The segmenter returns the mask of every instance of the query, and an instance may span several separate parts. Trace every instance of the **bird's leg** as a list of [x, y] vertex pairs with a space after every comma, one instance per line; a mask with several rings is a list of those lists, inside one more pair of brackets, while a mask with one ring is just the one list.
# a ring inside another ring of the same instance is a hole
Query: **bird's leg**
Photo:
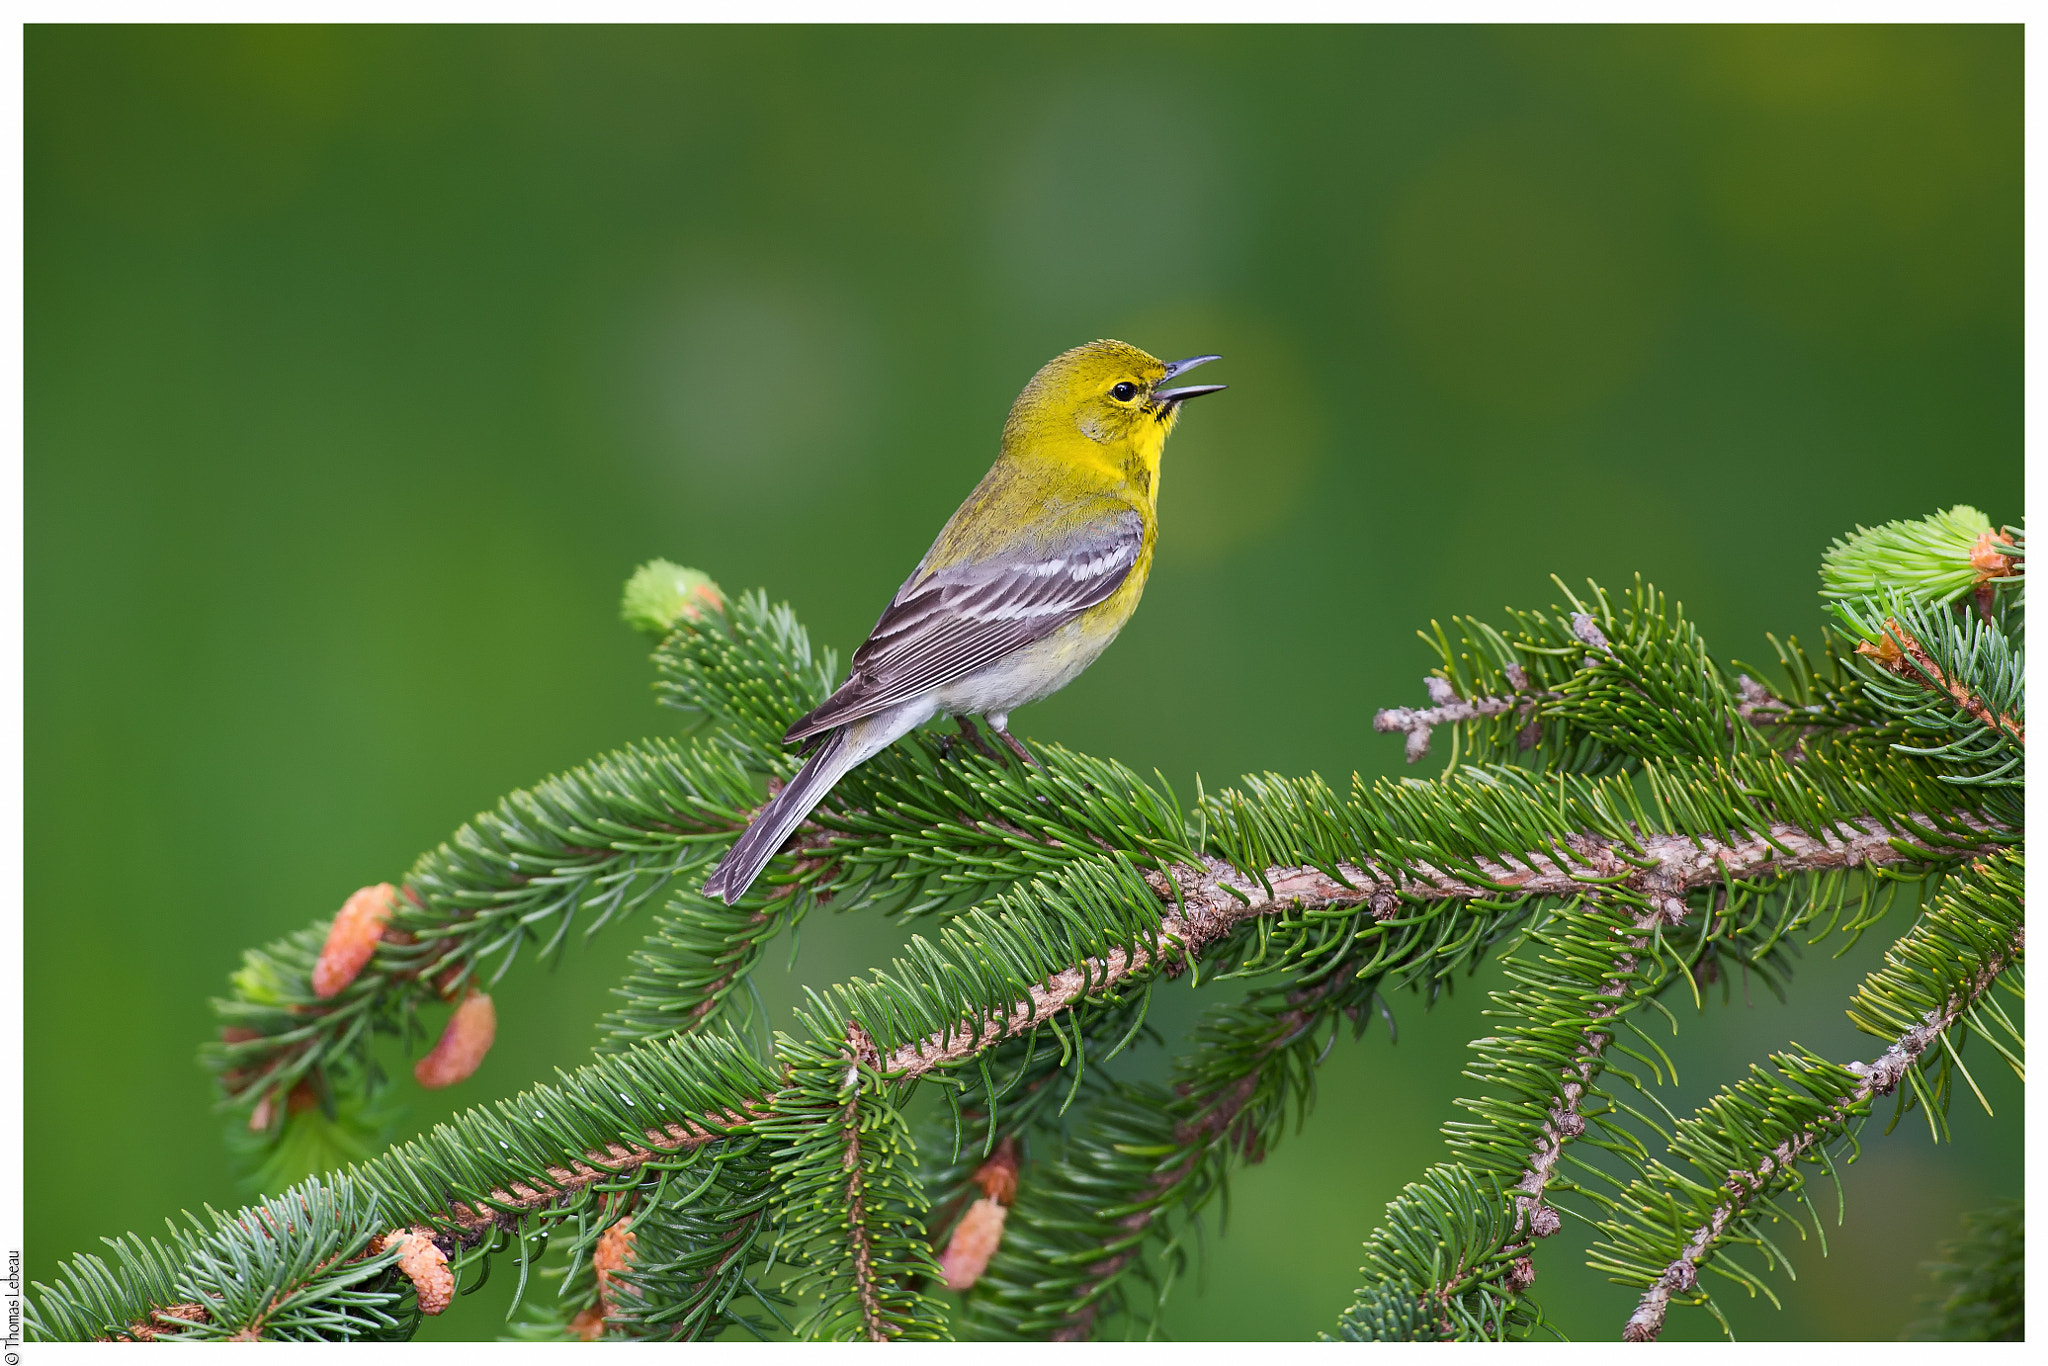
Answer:
[[986, 758], [994, 760], [995, 756], [988, 748], [982, 739], [979, 729], [968, 715], [961, 714], [956, 719], [961, 735], [979, 752]]
[[[1042, 767], [1038, 760], [1033, 756], [1025, 745], [1008, 731], [1006, 724], [999, 724], [991, 717], [991, 725], [996, 733], [1015, 754], [1026, 764], [1032, 767]], [[1007, 722], [1007, 716], [1002, 721]]]

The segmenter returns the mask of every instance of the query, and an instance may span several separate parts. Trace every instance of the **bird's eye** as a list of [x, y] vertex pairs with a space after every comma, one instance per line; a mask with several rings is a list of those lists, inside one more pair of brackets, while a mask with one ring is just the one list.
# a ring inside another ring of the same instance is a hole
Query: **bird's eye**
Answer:
[[1135, 385], [1127, 381], [1116, 384], [1111, 391], [1112, 396], [1121, 401], [1129, 401], [1136, 395], [1137, 389]]

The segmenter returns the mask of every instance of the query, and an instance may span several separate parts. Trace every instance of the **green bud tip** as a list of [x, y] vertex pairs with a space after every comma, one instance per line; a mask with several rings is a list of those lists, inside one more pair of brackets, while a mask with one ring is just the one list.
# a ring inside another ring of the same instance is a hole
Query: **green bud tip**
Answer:
[[642, 565], [626, 583], [621, 602], [621, 619], [635, 629], [657, 637], [665, 636], [684, 622], [695, 624], [703, 621], [707, 613], [724, 611], [725, 601], [717, 584], [705, 573], [658, 559]]
[[1947, 603], [1992, 580], [2012, 574], [2019, 547], [1993, 529], [1988, 517], [1973, 507], [1960, 505], [1924, 518], [1890, 522], [1873, 529], [1858, 528], [1848, 539], [1835, 541], [1825, 553], [1821, 570], [1823, 596], [1832, 599], [1879, 597], [1892, 590], [1914, 600]]

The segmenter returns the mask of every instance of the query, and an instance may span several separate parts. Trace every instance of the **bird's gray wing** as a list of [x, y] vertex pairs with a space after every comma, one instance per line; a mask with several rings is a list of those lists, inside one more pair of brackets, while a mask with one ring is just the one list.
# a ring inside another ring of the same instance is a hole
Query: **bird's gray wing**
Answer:
[[1114, 594], [1134, 567], [1143, 546], [1143, 524], [1136, 510], [1124, 509], [1068, 539], [1058, 551], [1009, 554], [911, 576], [852, 658], [849, 679], [820, 707], [795, 723], [784, 737], [788, 743], [861, 719], [974, 672], [1047, 635]]

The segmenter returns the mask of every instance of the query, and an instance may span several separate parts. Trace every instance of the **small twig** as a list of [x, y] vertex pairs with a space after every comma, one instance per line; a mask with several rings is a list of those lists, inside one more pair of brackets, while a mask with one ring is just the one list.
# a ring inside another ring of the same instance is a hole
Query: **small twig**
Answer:
[[586, 1150], [581, 1159], [567, 1166], [550, 1166], [545, 1169], [549, 1183], [537, 1184], [516, 1181], [490, 1191], [484, 1209], [456, 1202], [444, 1218], [470, 1242], [496, 1228], [507, 1227], [521, 1215], [548, 1209], [586, 1187], [636, 1170], [650, 1161], [670, 1157], [729, 1137], [733, 1131], [749, 1128], [755, 1120], [767, 1117], [773, 1096], [746, 1102], [722, 1115], [706, 1117], [717, 1129], [689, 1123], [673, 1123], [644, 1131], [648, 1146], [611, 1144], [600, 1150]]
[[[1432, 728], [1438, 725], [1483, 719], [1504, 714], [1518, 705], [1529, 705], [1534, 699], [1523, 699], [1519, 693], [1504, 697], [1484, 696], [1471, 699], [1460, 698], [1447, 679], [1432, 675], [1424, 679], [1424, 686], [1434, 706], [1425, 709], [1387, 708], [1375, 713], [1372, 728], [1381, 733], [1406, 732], [1405, 753], [1408, 763], [1417, 762], [1429, 752]], [[1521, 673], [1519, 666], [1510, 666], [1517, 675]]]
[[862, 1165], [860, 1139], [861, 1118], [858, 1073], [861, 1066], [875, 1067], [879, 1053], [871, 1037], [858, 1025], [848, 1021], [847, 1031], [850, 1097], [842, 1109], [840, 1119], [844, 1145], [842, 1168], [847, 1174], [848, 1228], [853, 1257], [853, 1275], [866, 1335], [871, 1342], [888, 1342], [890, 1335], [881, 1307], [871, 1237], [865, 1223], [865, 1171]]
[[[1508, 1270], [1507, 1278], [1514, 1293], [1524, 1293], [1537, 1277], [1532, 1257], [1525, 1254], [1534, 1240], [1552, 1236], [1562, 1228], [1559, 1211], [1544, 1203], [1544, 1196], [1566, 1143], [1583, 1135], [1587, 1125], [1579, 1106], [1590, 1086], [1601, 1055], [1615, 1037], [1610, 1031], [1598, 1030], [1587, 1034], [1561, 1072], [1560, 1096], [1552, 1101], [1528, 1165], [1511, 1188], [1526, 1237], [1505, 1247], [1507, 1251], [1525, 1251]], [[1592, 1022], [1612, 1020], [1620, 1011], [1627, 984], [1640, 962], [1638, 955], [1647, 947], [1649, 933], [1660, 925], [1681, 925], [1687, 911], [1682, 898], [1668, 898], [1635, 917], [1634, 927], [1639, 933], [1628, 940], [1629, 952], [1615, 959], [1614, 972], [1594, 992], [1603, 1001], [1586, 1012]]]
[[1673, 1294], [1688, 1293], [1697, 1286], [1699, 1267], [1730, 1224], [1764, 1193], [1771, 1176], [1789, 1171], [1800, 1157], [1830, 1136], [1829, 1131], [1845, 1123], [1852, 1112], [1875, 1096], [1891, 1093], [1921, 1055], [1980, 999], [2003, 970], [2024, 952], [2024, 926], [2017, 929], [2005, 953], [1991, 957], [1972, 978], [1967, 989], [1903, 1034], [1873, 1063], [1846, 1063], [1846, 1069], [1862, 1078], [1852, 1091], [1822, 1112], [1811, 1124], [1777, 1146], [1750, 1171], [1730, 1171], [1720, 1190], [1726, 1193], [1705, 1222], [1692, 1231], [1681, 1252], [1643, 1295], [1623, 1331], [1624, 1342], [1655, 1342], [1661, 1333]]
[[[1408, 764], [1417, 762], [1429, 753], [1433, 727], [1496, 717], [1518, 709], [1528, 722], [1518, 736], [1518, 749], [1532, 750], [1540, 739], [1540, 724], [1533, 716], [1539, 702], [1558, 700], [1563, 695], [1555, 691], [1531, 691], [1528, 676], [1520, 664], [1511, 663], [1503, 670], [1512, 690], [1507, 694], [1462, 698], [1447, 679], [1432, 674], [1422, 681], [1433, 706], [1420, 709], [1403, 707], [1383, 708], [1374, 715], [1373, 728], [1380, 733], [1405, 733], [1404, 755]], [[1760, 728], [1785, 724], [1796, 716], [1796, 710], [1748, 675], [1736, 679], [1740, 698], [1735, 711], [1744, 722]], [[1606, 652], [1612, 647], [1595, 621], [1587, 614], [1572, 615], [1573, 634], [1590, 647]]]
[[[1587, 1035], [1561, 1070], [1560, 1095], [1552, 1101], [1527, 1166], [1512, 1187], [1522, 1237], [1503, 1246], [1504, 1252], [1521, 1252], [1501, 1275], [1512, 1294], [1524, 1294], [1536, 1279], [1536, 1268], [1529, 1250], [1535, 1240], [1550, 1237], [1562, 1229], [1559, 1212], [1543, 1200], [1565, 1144], [1583, 1135], [1587, 1125], [1579, 1106], [1590, 1087], [1598, 1061], [1615, 1036], [1610, 1032], [1598, 1030]], [[1589, 1020], [1600, 1023], [1619, 1014], [1628, 979], [1639, 964], [1638, 954], [1647, 946], [1647, 933], [1661, 924], [1682, 924], [1686, 909], [1682, 898], [1661, 898], [1634, 920], [1639, 933], [1628, 940], [1629, 952], [1615, 959], [1614, 972], [1594, 992], [1602, 1002], [1587, 1012]], [[1630, 866], [1603, 850], [1586, 851], [1605, 874], [1625, 874]]]
[[[1519, 662], [1509, 662], [1502, 671], [1512, 691], [1506, 696], [1461, 697], [1447, 679], [1434, 675], [1424, 678], [1424, 687], [1433, 705], [1427, 709], [1389, 708], [1376, 712], [1372, 726], [1380, 733], [1405, 732], [1404, 752], [1407, 763], [1415, 763], [1428, 754], [1434, 726], [1490, 718], [1520, 708], [1528, 722], [1517, 735], [1519, 750], [1533, 749], [1540, 740], [1540, 725], [1532, 716], [1539, 702], [1560, 698], [1556, 691], [1532, 691], [1526, 671]], [[1574, 612], [1569, 619], [1573, 635], [1590, 648], [1606, 654], [1612, 647], [1592, 615]], [[1588, 657], [1588, 667], [1599, 661]]]
[[2025, 746], [2024, 728], [2008, 714], [1994, 715], [1991, 709], [1961, 681], [1945, 675], [1918, 640], [1895, 619], [1887, 618], [1884, 624], [1884, 636], [1877, 642], [1866, 641], [1858, 642], [1855, 653], [1871, 659], [1884, 671], [1934, 692], [1945, 694], [1961, 708], [1989, 729], [2005, 732]]

